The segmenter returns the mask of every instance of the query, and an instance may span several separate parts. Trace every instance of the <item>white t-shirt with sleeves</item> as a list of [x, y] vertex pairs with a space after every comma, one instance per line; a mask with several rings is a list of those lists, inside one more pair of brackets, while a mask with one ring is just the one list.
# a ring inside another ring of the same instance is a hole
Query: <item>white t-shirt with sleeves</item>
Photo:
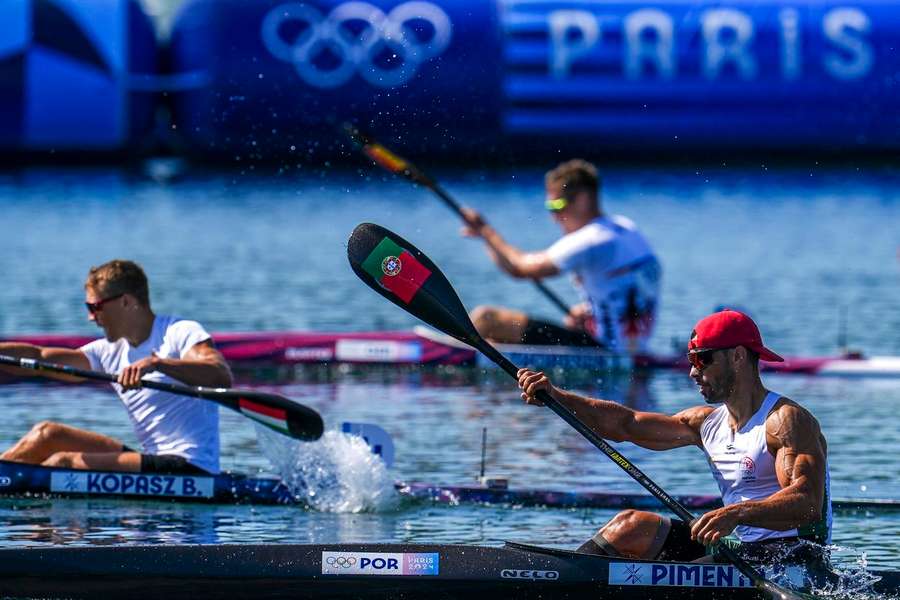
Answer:
[[[146, 388], [123, 390], [119, 384], [111, 384], [125, 405], [144, 454], [181, 456], [192, 464], [212, 473], [219, 472], [219, 424], [218, 405], [212, 402]], [[105, 339], [98, 339], [80, 348], [90, 362], [92, 369], [118, 375], [125, 367], [154, 354], [162, 358], [183, 358], [192, 347], [212, 338], [199, 323], [173, 316], [156, 315], [149, 338], [135, 348], [124, 339], [111, 342]], [[176, 381], [160, 372], [145, 374], [144, 379], [169, 382]]]
[[562, 237], [545, 252], [561, 272], [571, 273], [592, 309], [594, 321], [592, 335], [605, 347], [620, 350], [643, 350], [652, 332], [659, 297], [660, 265], [648, 242], [632, 221], [625, 217], [603, 215], [581, 228]]

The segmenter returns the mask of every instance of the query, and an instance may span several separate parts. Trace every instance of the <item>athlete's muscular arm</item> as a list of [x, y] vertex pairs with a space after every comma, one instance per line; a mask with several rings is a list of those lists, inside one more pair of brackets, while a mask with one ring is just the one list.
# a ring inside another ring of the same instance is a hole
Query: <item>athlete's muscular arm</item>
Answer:
[[232, 373], [226, 361], [219, 351], [215, 349], [211, 339], [194, 345], [182, 358], [162, 358], [154, 355], [140, 360], [123, 369], [119, 375], [119, 383], [127, 389], [139, 387], [141, 377], [146, 373], [158, 371], [189, 385], [215, 387], [230, 387], [232, 383]]
[[496, 230], [485, 222], [478, 212], [464, 207], [463, 211], [466, 221], [465, 235], [481, 237], [486, 243], [488, 252], [492, 259], [502, 270], [516, 278], [528, 278], [535, 279], [558, 275], [559, 269], [545, 252], [524, 252], [505, 241]]
[[652, 450], [665, 450], [684, 446], [701, 444], [700, 427], [704, 419], [714, 409], [705, 406], [690, 408], [671, 416], [659, 413], [635, 411], [614, 402], [589, 398], [559, 389], [552, 385], [544, 373], [521, 369], [517, 372], [523, 399], [530, 404], [543, 405], [535, 395], [538, 390], [544, 390], [564, 406], [571, 410], [577, 417], [600, 436], [611, 441], [628, 441]]
[[736, 504], [705, 514], [695, 521], [692, 528], [695, 539], [707, 544], [712, 543], [731, 532], [736, 525], [747, 525], [782, 531], [813, 523], [821, 518], [825, 492], [826, 446], [817, 421], [809, 412], [790, 400], [782, 399], [766, 420], [767, 445], [775, 458], [776, 473], [782, 489], [764, 500], [749, 501]]
[[[79, 350], [64, 348], [36, 346], [32, 344], [13, 342], [1, 342], [0, 347], [0, 354], [21, 358], [35, 359], [69, 366], [89, 371], [91, 367], [90, 362], [85, 354]], [[76, 382], [84, 381], [83, 378], [45, 371], [38, 371], [9, 366], [1, 366], [2, 370], [21, 377], [41, 376], [63, 381]]]

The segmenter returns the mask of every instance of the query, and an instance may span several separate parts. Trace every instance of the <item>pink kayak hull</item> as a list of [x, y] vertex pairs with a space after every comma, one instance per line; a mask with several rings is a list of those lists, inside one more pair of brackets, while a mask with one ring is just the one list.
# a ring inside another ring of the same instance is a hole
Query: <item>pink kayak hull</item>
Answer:
[[[213, 335], [217, 346], [234, 366], [326, 364], [432, 365], [476, 365], [477, 352], [456, 342], [446, 343], [435, 336], [423, 336], [411, 331], [384, 331], [380, 332], [285, 332], [217, 333]], [[867, 357], [852, 355], [820, 357], [788, 357], [784, 363], [761, 363], [765, 371], [814, 375], [871, 376], [900, 377], [900, 357]], [[538, 363], [544, 357], [560, 366], [566, 366], [565, 357], [582, 357], [578, 366], [585, 366], [584, 356], [598, 351], [572, 348], [552, 352], [538, 346], [522, 347], [501, 347], [504, 352], [530, 357]], [[688, 370], [688, 363], [682, 355], [641, 355], [627, 358], [628, 367], [647, 369], [675, 369]], [[42, 345], [76, 348], [96, 339], [88, 336], [49, 334], [12, 336], [5, 339]]]

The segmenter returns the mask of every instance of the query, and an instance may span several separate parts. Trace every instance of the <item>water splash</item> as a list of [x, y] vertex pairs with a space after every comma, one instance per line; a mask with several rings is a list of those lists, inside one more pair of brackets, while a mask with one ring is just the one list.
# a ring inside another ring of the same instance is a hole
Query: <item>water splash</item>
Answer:
[[[827, 598], [831, 600], [884, 600], [897, 597], [875, 593], [873, 586], [882, 578], [870, 571], [866, 555], [853, 548], [833, 545], [822, 546], [806, 540], [801, 540], [791, 543], [774, 545], [770, 547], [763, 547], [755, 558], [763, 570], [766, 578], [784, 588], [808, 593], [812, 592], [816, 598]], [[817, 563], [812, 557], [823, 555], [827, 557], [821, 567], [809, 571], [801, 565], [811, 559], [810, 565]]]
[[320, 439], [314, 442], [301, 442], [287, 438], [264, 427], [256, 425], [257, 437], [264, 454], [296, 500], [320, 512], [350, 513], [387, 511], [396, 508], [399, 502], [393, 480], [380, 457], [372, 453], [361, 437], [327, 430]]
[[827, 584], [813, 589], [814, 594], [821, 597], [838, 600], [885, 600], [889, 598], [897, 598], [897, 596], [880, 594], [875, 593], [871, 587], [882, 578], [869, 571], [867, 554], [851, 547], [832, 545], [828, 547], [831, 554], [832, 562], [831, 571], [835, 578]]

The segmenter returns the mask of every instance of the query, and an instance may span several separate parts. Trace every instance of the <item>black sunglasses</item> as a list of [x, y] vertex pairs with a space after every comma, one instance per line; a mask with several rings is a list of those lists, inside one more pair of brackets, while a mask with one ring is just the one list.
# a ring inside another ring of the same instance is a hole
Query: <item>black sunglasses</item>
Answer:
[[732, 349], [730, 348], [719, 348], [717, 349], [700, 349], [692, 350], [687, 353], [687, 357], [691, 365], [699, 371], [701, 371], [714, 362], [714, 353], [719, 351]]
[[94, 314], [101, 312], [105, 303], [115, 300], [124, 296], [124, 292], [116, 295], [105, 298], [96, 302], [91, 303], [87, 302], [84, 303], [89, 313]]

